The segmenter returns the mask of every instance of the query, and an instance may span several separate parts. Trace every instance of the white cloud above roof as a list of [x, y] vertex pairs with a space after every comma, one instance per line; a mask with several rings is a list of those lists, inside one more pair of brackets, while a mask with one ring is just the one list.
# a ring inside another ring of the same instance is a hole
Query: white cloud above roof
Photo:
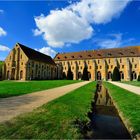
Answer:
[[121, 15], [122, 12], [131, 0], [83, 0], [80, 2], [76, 2], [78, 3], [71, 4], [67, 7], [60, 10], [52, 10], [49, 15], [46, 16], [42, 14], [40, 16], [36, 17], [35, 18], [35, 22], [37, 27], [34, 31], [34, 35], [43, 35], [44, 40], [46, 40], [49, 46], [54, 47], [63, 47], [65, 44], [70, 43], [78, 43], [82, 41], [83, 40], [91, 38], [94, 33], [94, 24], [104, 24], [110, 22], [112, 19], [117, 18]]
[[51, 56], [53, 58], [57, 53], [57, 52], [49, 47], [42, 47], [44, 48], [36, 49], [36, 50], [47, 55]]

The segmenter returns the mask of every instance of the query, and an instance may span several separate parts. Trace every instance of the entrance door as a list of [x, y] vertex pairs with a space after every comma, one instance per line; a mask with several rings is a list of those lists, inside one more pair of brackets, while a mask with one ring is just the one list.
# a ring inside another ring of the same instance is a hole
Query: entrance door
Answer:
[[12, 69], [11, 75], [11, 79], [14, 80], [15, 80], [15, 69]]

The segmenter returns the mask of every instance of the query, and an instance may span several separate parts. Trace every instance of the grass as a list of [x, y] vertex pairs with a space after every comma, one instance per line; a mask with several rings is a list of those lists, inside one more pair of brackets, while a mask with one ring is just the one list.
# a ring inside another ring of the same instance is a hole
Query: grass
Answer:
[[21, 82], [1, 81], [0, 82], [0, 98], [4, 98], [13, 96], [17, 96], [29, 93], [33, 93], [32, 92], [44, 90], [57, 87], [66, 85], [79, 82], [80, 81], [66, 80], [50, 80], [46, 81], [37, 81]]
[[119, 108], [119, 109], [123, 114], [126, 119], [129, 120], [130, 123], [134, 130], [134, 135], [138, 134], [139, 132], [140, 134], [140, 96], [126, 90], [109, 83], [105, 82], [104, 81], [104, 85], [108, 88], [110, 94], [114, 100], [117, 104]]
[[91, 102], [93, 98], [93, 94], [95, 91], [96, 82], [92, 82], [71, 92], [67, 94], [44, 105], [30, 113], [20, 116], [10, 121], [0, 125], [0, 138], [3, 139], [33, 139], [75, 139], [82, 138], [82, 136], [79, 129], [74, 123], [74, 121], [78, 119], [78, 120], [87, 122], [90, 120], [87, 116], [87, 114], [90, 110], [91, 106]]
[[140, 81], [124, 81], [121, 83], [124, 83], [136, 86], [140, 86]]

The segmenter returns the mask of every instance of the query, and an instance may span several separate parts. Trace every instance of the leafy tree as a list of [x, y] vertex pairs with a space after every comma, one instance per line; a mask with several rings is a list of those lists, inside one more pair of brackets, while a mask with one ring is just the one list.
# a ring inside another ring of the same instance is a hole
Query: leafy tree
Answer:
[[138, 77], [137, 81], [140, 81], [140, 75], [138, 75]]
[[89, 80], [87, 67], [85, 65], [84, 71], [83, 69], [83, 74], [81, 79], [84, 80]]
[[115, 81], [120, 81], [120, 73], [118, 68], [116, 66], [113, 71], [112, 80]]
[[67, 80], [73, 80], [73, 74], [71, 70], [71, 68], [69, 68], [68, 71], [67, 76]]

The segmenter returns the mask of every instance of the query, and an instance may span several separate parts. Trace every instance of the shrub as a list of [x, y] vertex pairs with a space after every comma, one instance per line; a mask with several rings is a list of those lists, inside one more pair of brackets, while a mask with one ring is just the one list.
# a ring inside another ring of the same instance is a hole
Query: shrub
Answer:
[[118, 68], [116, 66], [113, 71], [112, 80], [115, 81], [120, 81], [120, 73]]
[[140, 81], [140, 76], [139, 74], [137, 81]]
[[71, 68], [69, 68], [68, 71], [67, 76], [67, 80], [73, 80], [73, 74], [71, 70]]
[[83, 74], [81, 79], [84, 80], [89, 80], [87, 67], [85, 67], [83, 71]]

